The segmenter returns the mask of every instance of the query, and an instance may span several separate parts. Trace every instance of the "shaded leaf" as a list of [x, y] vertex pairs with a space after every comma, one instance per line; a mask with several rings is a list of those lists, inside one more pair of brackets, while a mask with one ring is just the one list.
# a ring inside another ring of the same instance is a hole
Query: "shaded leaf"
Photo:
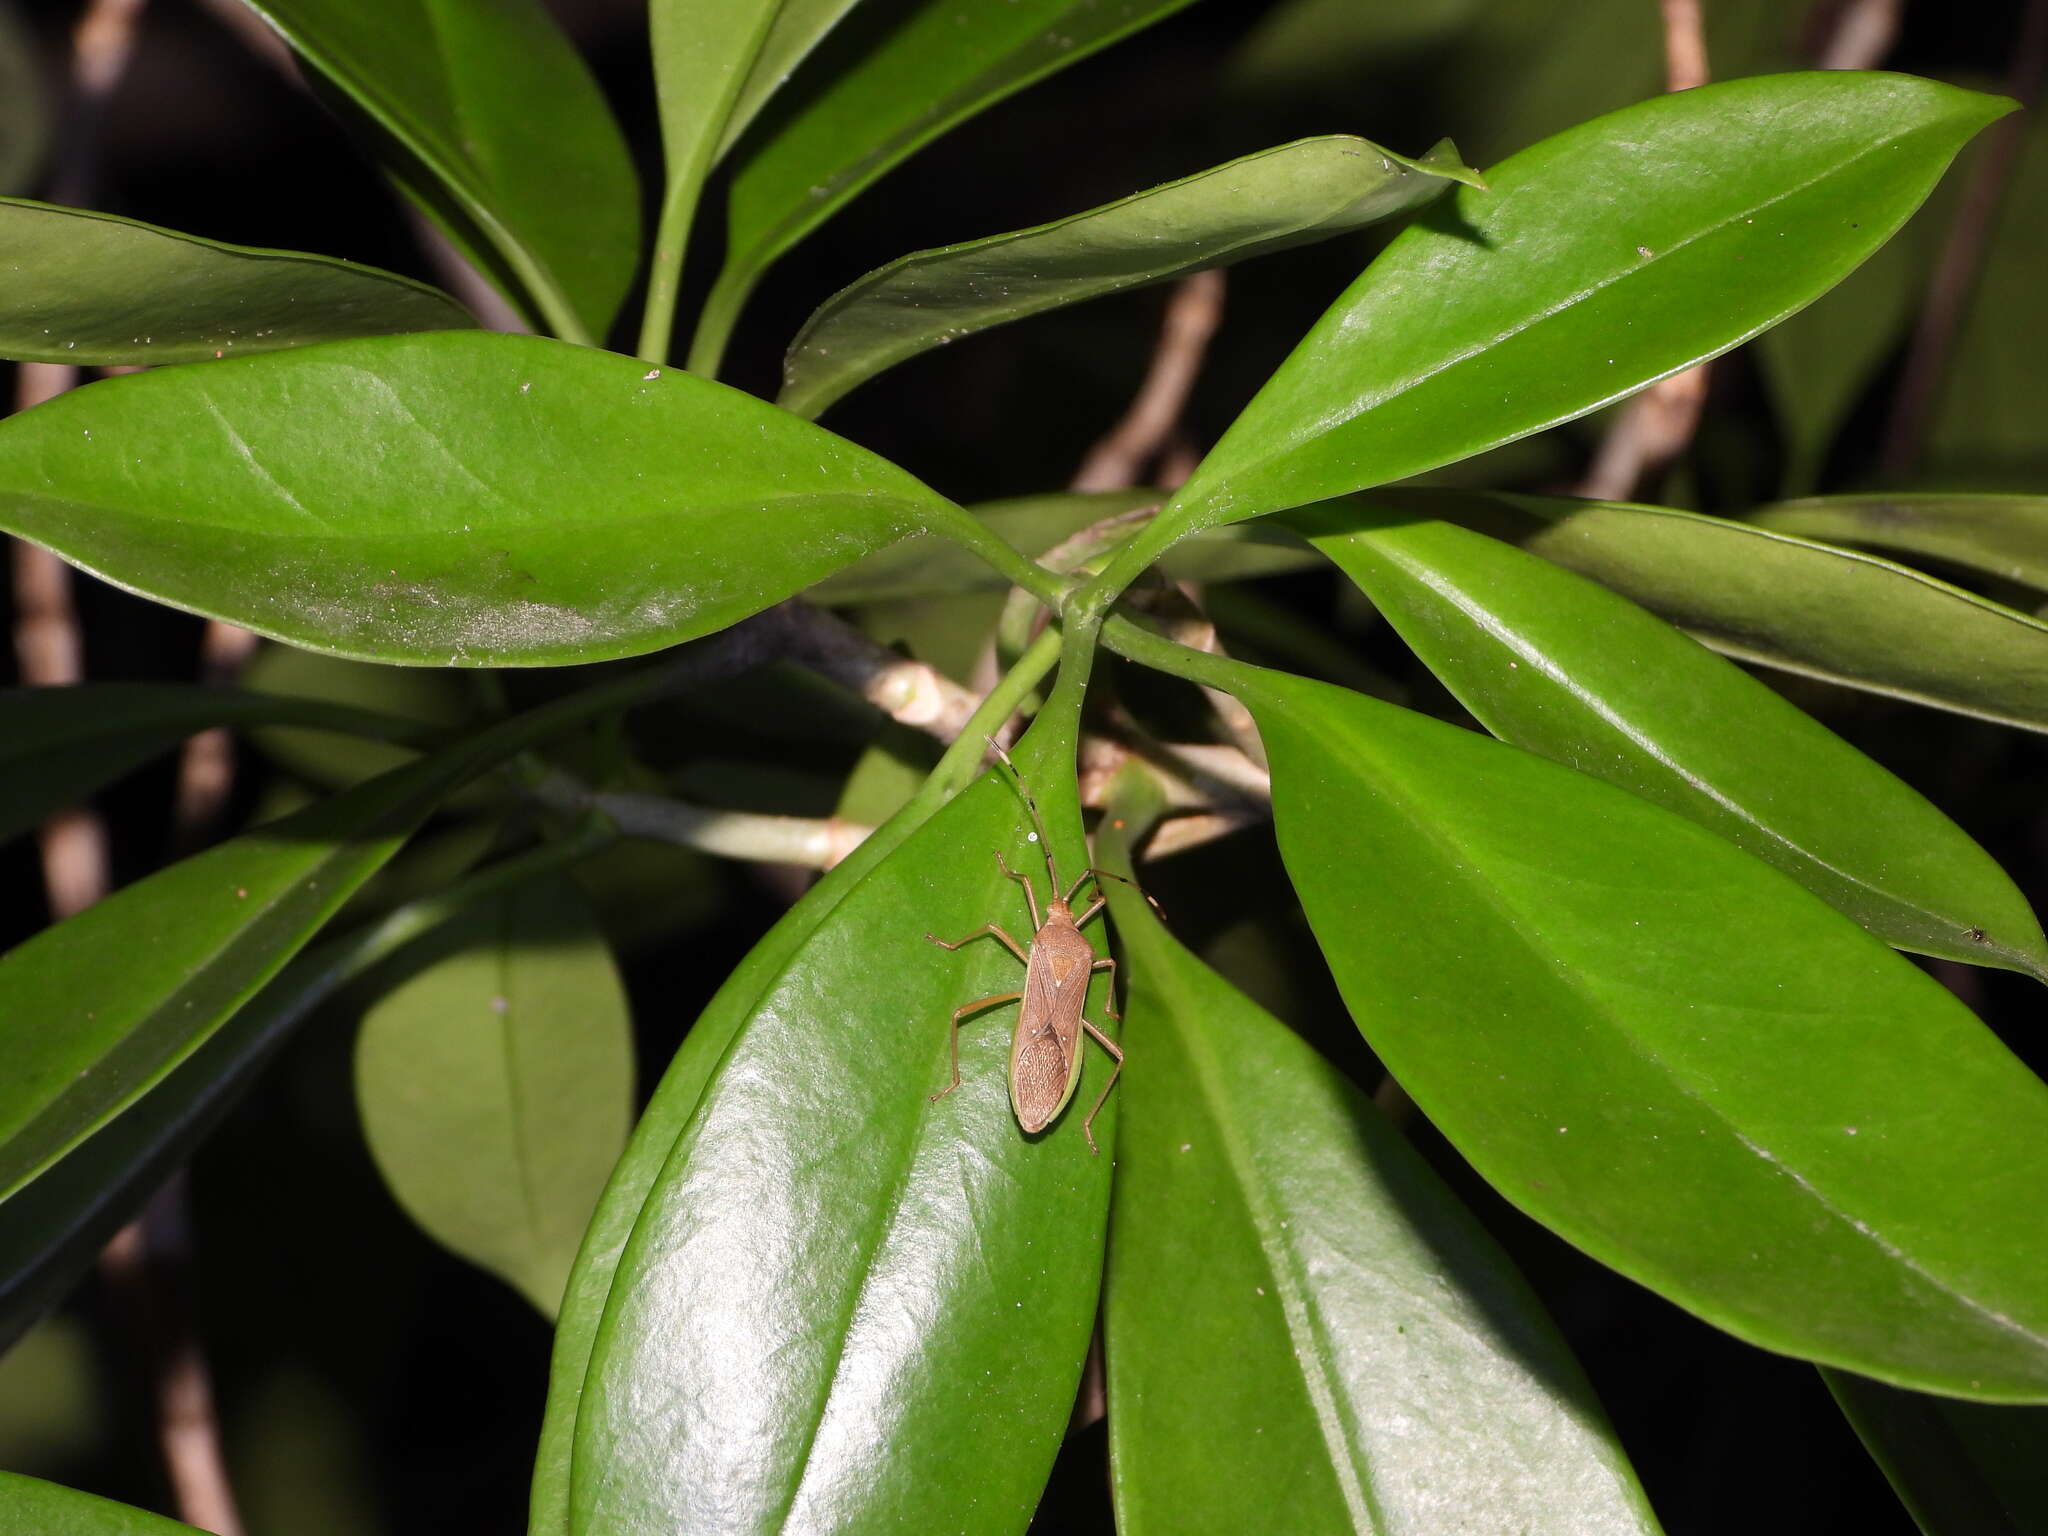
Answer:
[[172, 1536], [193, 1531], [193, 1527], [126, 1505], [19, 1474], [0, 1472], [0, 1536]]
[[249, 1087], [292, 1031], [343, 985], [471, 904], [544, 869], [580, 858], [604, 838], [587, 833], [509, 860], [461, 882], [445, 882], [431, 893], [341, 938], [329, 940], [297, 957], [156, 1086], [0, 1206], [0, 1351], [73, 1288], [115, 1232], [136, 1214]]
[[961, 513], [888, 462], [736, 390], [616, 355], [534, 337], [451, 332], [340, 343], [190, 369], [157, 371], [91, 384], [0, 424], [0, 524], [134, 591], [309, 647], [370, 660], [457, 665], [555, 665], [633, 655], [716, 630], [782, 599], [861, 554]]
[[2048, 1322], [2040, 1209], [2048, 1191], [2048, 1089], [1939, 984], [1780, 874], [1707, 831], [1635, 796], [1513, 747], [1323, 684], [1210, 659], [1184, 665], [1238, 695], [1255, 713], [1271, 762], [1280, 848], [1338, 984], [1369, 1043], [1440, 1130], [1507, 1199], [1601, 1261], [1748, 1342], [1906, 1385], [1989, 1401], [2048, 1401]]
[[60, 688], [23, 689], [0, 692], [0, 839], [11, 839], [58, 808], [79, 802], [198, 731], [217, 726], [286, 723], [382, 742], [421, 741], [428, 733], [424, 728], [386, 714], [318, 700], [183, 684], [96, 683]]
[[313, 254], [229, 245], [105, 214], [14, 200], [0, 200], [0, 266], [9, 272], [9, 289], [0, 318], [0, 357], [81, 365], [186, 363], [355, 337], [473, 327], [477, 323], [454, 299], [424, 284], [382, 270]]
[[[1029, 1518], [1064, 1429], [1095, 1309], [1110, 1166], [1081, 1140], [1078, 1105], [1041, 1139], [1020, 1133], [1004, 1091], [1007, 1013], [969, 1024], [962, 1042], [962, 1089], [936, 1104], [927, 1097], [947, 1082], [947, 1015], [956, 1003], [1022, 984], [1017, 960], [988, 939], [951, 956], [925, 942], [925, 928], [952, 936], [993, 919], [1017, 924], [1023, 905], [991, 855], [1029, 856], [1025, 809], [1007, 780], [990, 773], [945, 806], [857, 880], [770, 981], [729, 1044], [648, 1199], [618, 1269], [581, 1400], [571, 1490], [572, 1531], [879, 1529], [896, 1522], [959, 1531], [1017, 1531]], [[1051, 815], [1070, 873], [1082, 865], [1071, 765], [1081, 688], [1077, 678], [1060, 690], [1015, 754]], [[1105, 1081], [1097, 1056], [1081, 1093]]]
[[510, 274], [555, 332], [573, 340], [602, 339], [634, 275], [638, 260], [638, 189], [624, 141], [588, 69], [537, 0], [247, 0], [303, 58], [416, 164], [400, 167], [401, 179], [423, 187], [422, 175], [451, 197], [466, 227], [452, 232], [465, 246], [481, 240], [495, 276]]
[[435, 957], [366, 1012], [356, 1046], [356, 1093], [367, 1142], [385, 1182], [410, 1215], [438, 1241], [512, 1284], [552, 1318], [580, 1239], [632, 1124], [632, 1025], [623, 986], [587, 901], [567, 878], [525, 883], [477, 905], [437, 936]]
[[843, 289], [815, 312], [788, 349], [779, 405], [813, 419], [847, 391], [923, 350], [1045, 311], [1345, 233], [1423, 206], [1457, 181], [1476, 182], [1446, 140], [1420, 160], [1409, 160], [1356, 137], [1335, 135], [1278, 146], [1049, 224], [904, 256]]
[[1960, 145], [2012, 103], [1905, 76], [1819, 72], [1745, 79], [1657, 97], [1548, 138], [1487, 173], [1491, 191], [1464, 188], [1405, 230], [1311, 330], [1161, 515], [1161, 535], [1298, 505], [1422, 473], [1582, 414], [1741, 342], [1818, 296], [1871, 252], [1918, 206]]
[[1990, 246], [1968, 289], [1967, 312], [1955, 332], [1940, 381], [1922, 467], [1935, 483], [1953, 488], [2048, 491], [2048, 452], [2044, 452], [2037, 405], [2044, 376], [2038, 339], [2048, 318], [2039, 278], [2048, 249], [2048, 114], [2029, 113], [2010, 174], [2000, 193]]
[[0, 3], [0, 195], [24, 191], [35, 183], [47, 152], [50, 131], [49, 104], [43, 85], [35, 42], [13, 0]]
[[11, 1068], [0, 1084], [0, 1200], [5, 1198], [107, 1122], [195, 1051], [301, 948], [351, 893], [386, 862], [441, 800], [459, 785], [581, 719], [634, 702], [658, 685], [657, 669], [545, 705], [283, 820], [276, 821], [157, 872], [35, 936], [0, 958], [0, 1048]]
[[2048, 1457], [2048, 1409], [1971, 1403], [1905, 1391], [1844, 1372], [1823, 1371], [1829, 1390], [1925, 1536], [2025, 1536], [2048, 1527]]
[[1432, 500], [1393, 493], [1291, 513], [1288, 520], [1352, 577], [1421, 658], [1493, 735], [1627, 788], [1707, 827], [1796, 879], [1889, 944], [1971, 963], [1997, 965], [2048, 978], [2048, 943], [2024, 898], [1987, 854], [1925, 798], [1760, 683], [1615, 593], [1490, 537], [1427, 517]]
[[1873, 493], [1782, 502], [1750, 513], [1745, 520], [1757, 526], [1812, 539], [1874, 547], [1943, 561], [2048, 592], [2048, 497], [1981, 494]]
[[[475, 678], [454, 670], [369, 664], [273, 642], [260, 645], [242, 675], [247, 684], [268, 694], [332, 702], [412, 720], [448, 739], [479, 723], [480, 701]], [[312, 785], [330, 789], [347, 788], [414, 759], [418, 754], [402, 746], [283, 726], [259, 728], [249, 733], [252, 744], [266, 757]], [[476, 785], [465, 792], [465, 799], [494, 793], [489, 785]]]
[[[1133, 1536], [1262, 1530], [1438, 1533], [1450, 1509], [1470, 1528], [1503, 1531], [1559, 1530], [1566, 1510], [1572, 1532], [1655, 1532], [1657, 1523], [1575, 1360], [1506, 1256], [1369, 1101], [1305, 1043], [1171, 939], [1132, 889], [1107, 887], [1126, 967], [1125, 1035], [1134, 1057], [1119, 1124], [1117, 1180], [1104, 1308], [1112, 1467], [1118, 1529]], [[1127, 774], [1114, 792], [1099, 848], [1107, 869], [1132, 877], [1127, 841], [1149, 817]]]
[[766, 267], [892, 167], [942, 132], [1020, 89], [1185, 6], [1190, 0], [1017, 0], [993, 7], [980, 0], [912, 0], [908, 4], [869, 5], [838, 31], [834, 60], [823, 59], [791, 88], [801, 103], [767, 121], [737, 150], [728, 210], [729, 253], [706, 307], [691, 367], [711, 372], [741, 306]]

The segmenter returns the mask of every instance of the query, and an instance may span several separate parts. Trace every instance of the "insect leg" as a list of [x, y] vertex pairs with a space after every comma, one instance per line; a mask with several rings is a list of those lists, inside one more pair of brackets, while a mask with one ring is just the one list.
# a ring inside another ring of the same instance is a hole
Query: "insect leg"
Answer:
[[1116, 1043], [1096, 1026], [1084, 1017], [1081, 1021], [1083, 1028], [1113, 1059], [1114, 1065], [1109, 1079], [1083, 1122], [1084, 1133], [1092, 1153], [1099, 1155], [1099, 1150], [1092, 1133], [1092, 1125], [1120, 1074], [1124, 1060], [1124, 1053]]
[[1077, 926], [1100, 911], [1105, 904], [1100, 894], [1100, 879], [1107, 878], [1130, 886], [1145, 898], [1156, 914], [1164, 921], [1165, 915], [1158, 902], [1137, 882], [1107, 870], [1091, 868], [1084, 872], [1067, 894], [1067, 900], [1070, 906], [1073, 898], [1084, 884], [1093, 879], [1097, 881], [1098, 897], [1088, 908], [1085, 915], [1077, 919]]
[[958, 941], [950, 942], [940, 939], [928, 932], [925, 936], [927, 940], [949, 950], [956, 950], [984, 934], [991, 934], [1000, 940], [1020, 960], [1028, 964], [1028, 954], [1009, 934], [998, 925], [991, 923], [975, 930]]
[[963, 1005], [953, 1011], [949, 1031], [951, 1063], [951, 1080], [946, 1088], [928, 1097], [934, 1103], [947, 1096], [960, 1086], [961, 1079], [958, 1055], [958, 1034], [964, 1017], [1001, 1004], [1022, 999], [1021, 991], [984, 997]]
[[1008, 867], [1001, 850], [996, 850], [996, 860], [1004, 876], [1021, 884], [1024, 890], [1034, 933], [1042, 924], [1035, 896], [1035, 888], [1029, 875], [1012, 870]]
[[1105, 1013], [1113, 1020], [1121, 1022], [1121, 1014], [1114, 1009], [1115, 974], [1118, 962], [1113, 958], [1100, 958], [1090, 967], [1091, 971], [1111, 971], [1110, 997], [1103, 1004]]

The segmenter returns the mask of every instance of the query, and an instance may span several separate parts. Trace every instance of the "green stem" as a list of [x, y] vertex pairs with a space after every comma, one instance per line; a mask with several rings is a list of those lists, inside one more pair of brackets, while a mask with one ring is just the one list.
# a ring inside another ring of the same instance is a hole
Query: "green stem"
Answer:
[[1183, 646], [1158, 635], [1121, 616], [1114, 616], [1101, 626], [1103, 641], [1113, 650], [1131, 660], [1205, 686], [1237, 694], [1258, 670], [1240, 662]]
[[638, 343], [638, 356], [657, 366], [666, 364], [681, 283], [681, 272], [705, 169], [700, 165], [671, 183], [663, 205], [650, 264], [649, 282]]
[[729, 261], [713, 286], [699, 315], [686, 363], [688, 371], [710, 379], [717, 376], [730, 337], [753, 286], [752, 277], [735, 269]]
[[1062, 642], [1058, 629], [1047, 629], [986, 696], [911, 801], [912, 805], [946, 800], [975, 779], [993, 733], [1034, 690], [1061, 654]]

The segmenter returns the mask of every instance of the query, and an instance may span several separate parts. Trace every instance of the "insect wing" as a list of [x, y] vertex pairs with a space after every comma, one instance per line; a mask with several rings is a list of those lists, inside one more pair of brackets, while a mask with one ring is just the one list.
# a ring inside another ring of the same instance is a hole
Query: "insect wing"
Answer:
[[1031, 948], [1023, 997], [1012, 1045], [1010, 1081], [1013, 1110], [1026, 1133], [1040, 1132], [1058, 1116], [1074, 1094], [1081, 1072], [1079, 1045], [1080, 1022], [1095, 956], [1092, 944], [1070, 924], [1053, 920], [1040, 929]]

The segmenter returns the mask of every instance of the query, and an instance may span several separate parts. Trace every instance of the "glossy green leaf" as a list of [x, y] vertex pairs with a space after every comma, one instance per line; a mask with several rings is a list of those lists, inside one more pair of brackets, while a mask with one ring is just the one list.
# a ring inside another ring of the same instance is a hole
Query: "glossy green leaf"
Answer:
[[0, 195], [22, 192], [34, 185], [46, 155], [50, 133], [49, 107], [36, 40], [24, 23], [13, 0], [0, 3]]
[[2048, 1409], [1984, 1405], [1900, 1390], [1844, 1372], [1823, 1371], [1831, 1392], [1925, 1536], [2025, 1536], [2048, 1528]]
[[[1002, 590], [1010, 584], [1007, 578], [970, 550], [948, 538], [932, 535], [911, 538], [870, 555], [819, 583], [813, 594], [817, 600], [832, 603], [863, 603]], [[1094, 493], [1052, 493], [978, 504], [967, 511], [993, 534], [1019, 550], [1041, 553], [1096, 523], [1159, 504], [1160, 493], [1150, 488]], [[1293, 538], [1256, 522], [1201, 531], [1176, 545], [1161, 558], [1161, 568], [1174, 581], [1220, 582], [1244, 580], [1315, 567], [1319, 562]]]
[[[1110, 1160], [1088, 1154], [1077, 1101], [1044, 1137], [1024, 1137], [1011, 1114], [1005, 1082], [1010, 1015], [994, 1009], [963, 1032], [961, 1090], [935, 1104], [928, 1096], [947, 1084], [948, 1016], [955, 1004], [1021, 986], [1022, 967], [990, 939], [951, 955], [925, 942], [926, 929], [955, 937], [991, 920], [1022, 928], [1023, 901], [995, 865], [998, 849], [1028, 860], [1028, 819], [1014, 788], [991, 772], [941, 809], [857, 881], [769, 984], [729, 1045], [645, 1205], [618, 1270], [585, 1385], [575, 1443], [570, 1525], [574, 1532], [917, 1528], [1014, 1532], [1027, 1522], [1064, 1429], [1094, 1315]], [[1083, 863], [1071, 766], [1081, 687], [1066, 685], [1015, 754], [1049, 814], [1070, 875]], [[1093, 1055], [1080, 1094], [1097, 1094], [1106, 1062]], [[1107, 1143], [1110, 1111], [1095, 1131]]]
[[1901, 948], [2048, 977], [2048, 942], [2025, 899], [1988, 855], [1925, 798], [1762, 684], [1629, 601], [1586, 579], [1482, 534], [1428, 517], [1431, 500], [1392, 493], [1292, 513], [1287, 520], [1353, 578], [1426, 664], [1493, 735], [1635, 792], [1699, 823], [1782, 870], [1885, 941]]
[[[876, 866], [930, 819], [973, 771], [975, 748], [956, 744], [916, 796], [806, 892], [752, 949], [694, 1023], [653, 1093], [601, 1198], [572, 1270], [557, 1323], [547, 1398], [529, 1508], [529, 1536], [565, 1536], [572, 1529], [570, 1507], [572, 1462], [591, 1357], [627, 1242], [666, 1163], [730, 1045], [788, 965], [811, 943], [842, 901], [863, 885]], [[1049, 633], [983, 704], [991, 730], [1051, 666], [1059, 640]]]
[[537, 0], [248, 0], [310, 66], [357, 107], [413, 162], [401, 174], [412, 183], [423, 173], [453, 200], [471, 234], [513, 279], [555, 332], [571, 340], [602, 340], [638, 265], [638, 187], [623, 139], [588, 69]]
[[555, 665], [633, 655], [719, 629], [784, 598], [861, 554], [961, 513], [888, 462], [736, 390], [616, 355], [533, 337], [451, 332], [340, 343], [189, 369], [155, 371], [89, 385], [0, 424], [0, 524], [129, 589], [311, 648], [372, 660], [459, 665]]
[[[1112, 1477], [1119, 1531], [1128, 1536], [1229, 1536], [1256, 1530], [1437, 1534], [1451, 1509], [1469, 1530], [1554, 1530], [1564, 1509], [1574, 1533], [1656, 1532], [1656, 1521], [1575, 1360], [1508, 1259], [1372, 1103], [1305, 1043], [1170, 937], [1131, 888], [1108, 886], [1126, 970], [1125, 1037], [1134, 1056], [1118, 1131], [1118, 1167], [1104, 1308]], [[1145, 818], [1123, 780], [1098, 845], [1107, 869], [1131, 877], [1126, 833]]]
[[2048, 1089], [1940, 985], [1787, 878], [1699, 826], [1606, 783], [1479, 735], [1309, 680], [1212, 660], [1193, 664], [1252, 708], [1269, 755], [1280, 849], [1339, 986], [1369, 1043], [1431, 1120], [1505, 1197], [1593, 1256], [1746, 1341], [1896, 1383], [1990, 1401], [2048, 1401], [2048, 1237], [2038, 1217], [2048, 1188]]
[[63, 806], [77, 803], [198, 731], [224, 725], [291, 724], [383, 742], [420, 741], [427, 733], [413, 723], [384, 714], [320, 701], [194, 685], [103, 683], [70, 687], [0, 691], [0, 843], [12, 838]]
[[338, 939], [326, 941], [298, 956], [188, 1058], [126, 1110], [0, 1206], [0, 1352], [77, 1284], [116, 1230], [134, 1217], [235, 1103], [298, 1025], [353, 978], [470, 906], [544, 869], [556, 869], [602, 845], [608, 835], [594, 832], [545, 846], [463, 880], [443, 882], [431, 892]]
[[1501, 532], [1535, 553], [1603, 583], [1734, 658], [2031, 730], [2048, 731], [2048, 625], [1890, 561], [1726, 520], [1665, 508], [1459, 492], [1441, 494], [1438, 515]]
[[130, 1506], [18, 1474], [0, 1471], [0, 1536], [168, 1536], [189, 1535], [195, 1528]]
[[0, 956], [0, 1048], [11, 1068], [0, 1084], [0, 1200], [17, 1189], [119, 1112], [195, 1051], [303, 946], [351, 893], [382, 865], [445, 797], [468, 780], [595, 712], [622, 708], [654, 689], [661, 673], [655, 670], [540, 707], [281, 821], [269, 823], [136, 882]]
[[716, 150], [716, 158], [722, 158], [770, 100], [785, 84], [797, 68], [853, 9], [860, 0], [779, 0], [771, 23], [730, 110]]
[[477, 323], [456, 301], [432, 287], [374, 268], [307, 253], [228, 245], [106, 214], [0, 199], [0, 267], [10, 278], [0, 325], [0, 357], [81, 365], [186, 363], [355, 337], [473, 327]]
[[385, 1183], [411, 1216], [438, 1241], [512, 1284], [553, 1318], [582, 1233], [631, 1127], [633, 1102], [632, 1024], [624, 989], [588, 902], [571, 880], [529, 881], [475, 907], [440, 934], [434, 959], [366, 1012], [356, 1046], [356, 1090], [366, 1138]]
[[967, 335], [1052, 309], [1342, 234], [1422, 207], [1456, 182], [1477, 182], [1446, 140], [1418, 162], [1354, 137], [1334, 134], [1279, 146], [1045, 225], [904, 256], [837, 293], [815, 312], [789, 347], [778, 404], [813, 419], [847, 391], [911, 356]]
[[714, 372], [717, 357], [747, 295], [770, 264], [888, 170], [947, 129], [1012, 93], [1185, 6], [1190, 0], [1010, 0], [994, 7], [981, 0], [918, 0], [856, 13], [841, 33], [836, 70], [815, 69], [793, 86], [805, 99], [739, 148], [728, 210], [728, 256], [707, 305], [690, 366]]
[[1818, 296], [1877, 247], [1918, 205], [1960, 146], [2012, 103], [1904, 76], [1820, 72], [1744, 79], [1654, 98], [1548, 138], [1487, 173], [1491, 191], [1463, 188], [1397, 237], [1303, 339], [1162, 515], [1162, 533], [1291, 507], [1422, 473], [1577, 416], [1740, 343]]
[[1877, 493], [1787, 501], [1748, 514], [1745, 520], [1757, 526], [1816, 540], [1867, 546], [1938, 560], [2048, 592], [2048, 497], [1982, 494]]

